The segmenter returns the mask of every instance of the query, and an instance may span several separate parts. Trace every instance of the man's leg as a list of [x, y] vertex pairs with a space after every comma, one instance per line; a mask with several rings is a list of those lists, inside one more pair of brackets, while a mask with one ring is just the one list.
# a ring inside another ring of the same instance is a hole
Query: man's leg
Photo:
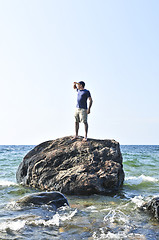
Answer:
[[75, 114], [75, 138], [78, 138], [79, 124], [80, 120], [79, 113], [79, 109], [76, 109]]
[[83, 140], [86, 141], [87, 141], [88, 126], [87, 117], [87, 110], [86, 109], [82, 109], [81, 114], [81, 120], [84, 124], [85, 132], [85, 136]]
[[78, 136], [79, 126], [79, 122], [75, 122], [75, 135], [76, 139]]
[[88, 128], [88, 123], [84, 123], [85, 131], [85, 138], [82, 140], [87, 141]]

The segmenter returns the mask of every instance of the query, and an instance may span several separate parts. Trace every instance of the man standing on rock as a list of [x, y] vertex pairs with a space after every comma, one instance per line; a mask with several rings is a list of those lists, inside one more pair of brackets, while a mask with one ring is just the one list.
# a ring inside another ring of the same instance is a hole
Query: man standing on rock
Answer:
[[[87, 117], [87, 116], [90, 112], [91, 107], [93, 102], [92, 99], [91, 95], [89, 91], [85, 89], [85, 83], [82, 81], [78, 82], [74, 82], [73, 88], [77, 90], [77, 103], [75, 115], [75, 138], [78, 138], [79, 124], [81, 122], [83, 122], [85, 127], [85, 136], [83, 140], [86, 141], [87, 141], [88, 126]], [[87, 98], [89, 101], [88, 109], [87, 107]]]

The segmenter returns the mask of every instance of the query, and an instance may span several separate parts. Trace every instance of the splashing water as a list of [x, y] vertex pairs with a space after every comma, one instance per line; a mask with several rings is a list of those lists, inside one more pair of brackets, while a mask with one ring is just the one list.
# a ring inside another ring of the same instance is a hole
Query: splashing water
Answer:
[[158, 174], [159, 164], [159, 146], [121, 146], [123, 158], [123, 163], [125, 174], [125, 181], [121, 191], [112, 196], [101, 196], [97, 195], [87, 196], [66, 196], [71, 207], [64, 207], [59, 209], [55, 212], [51, 207], [45, 205], [38, 207], [35, 206], [23, 208], [16, 204], [17, 199], [18, 200], [25, 195], [39, 191], [35, 189], [25, 188], [17, 184], [15, 176], [18, 166], [25, 154], [31, 150], [34, 146], [0, 146], [0, 192], [1, 196], [0, 201], [0, 238], [9, 240], [14, 239], [34, 240], [38, 238], [39, 240], [44, 239], [52, 240], [53, 239], [74, 239], [78, 240], [85, 239], [121, 239], [130, 240], [134, 239], [147, 240], [154, 240], [159, 239], [159, 231], [158, 222], [150, 216], [139, 210], [143, 203], [158, 195], [159, 191], [159, 178]]

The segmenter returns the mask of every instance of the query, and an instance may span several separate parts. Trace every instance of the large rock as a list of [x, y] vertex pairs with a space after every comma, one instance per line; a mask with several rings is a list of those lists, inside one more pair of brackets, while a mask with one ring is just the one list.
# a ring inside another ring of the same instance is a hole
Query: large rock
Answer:
[[124, 173], [122, 163], [122, 155], [121, 155], [119, 143], [114, 140], [102, 140], [90, 139], [86, 142], [82, 141], [82, 139], [72, 139], [72, 137], [65, 137], [54, 140], [45, 142], [37, 146], [26, 155], [18, 168], [16, 176], [17, 178], [17, 182], [28, 186], [44, 190], [57, 191], [68, 194], [85, 194], [83, 195], [92, 194], [106, 194], [118, 191], [124, 180]]

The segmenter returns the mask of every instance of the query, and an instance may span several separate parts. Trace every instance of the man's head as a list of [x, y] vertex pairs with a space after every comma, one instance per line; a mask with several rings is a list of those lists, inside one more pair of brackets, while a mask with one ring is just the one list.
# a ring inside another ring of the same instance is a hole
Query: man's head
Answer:
[[77, 82], [79, 83], [77, 84], [83, 88], [85, 87], [85, 83], [83, 81], [79, 81], [81, 82]]

